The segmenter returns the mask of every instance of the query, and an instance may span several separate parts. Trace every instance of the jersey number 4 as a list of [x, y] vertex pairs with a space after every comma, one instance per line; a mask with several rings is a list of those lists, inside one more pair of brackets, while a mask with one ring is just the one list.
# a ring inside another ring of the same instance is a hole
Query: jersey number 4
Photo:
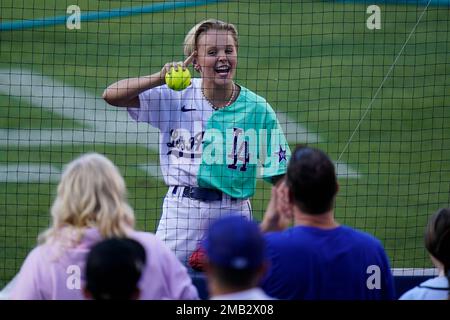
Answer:
[[232, 164], [228, 165], [228, 168], [235, 170], [238, 168], [237, 163], [237, 162], [242, 160], [243, 164], [240, 168], [240, 171], [246, 171], [247, 169], [247, 165], [249, 161], [250, 157], [249, 154], [248, 141], [245, 141], [245, 140], [241, 142], [239, 148], [238, 147], [238, 141], [239, 135], [243, 134], [243, 130], [239, 128], [234, 128], [233, 135], [233, 145], [232, 152], [227, 156], [233, 160]]

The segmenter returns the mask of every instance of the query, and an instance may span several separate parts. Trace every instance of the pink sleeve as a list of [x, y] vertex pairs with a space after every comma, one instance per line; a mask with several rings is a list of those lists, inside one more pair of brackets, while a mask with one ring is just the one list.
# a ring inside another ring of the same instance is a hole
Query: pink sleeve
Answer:
[[169, 290], [171, 291], [173, 298], [179, 300], [198, 300], [199, 298], [198, 292], [195, 286], [193, 285], [192, 280], [188, 273], [186, 268], [178, 259], [172, 251], [165, 247], [165, 258], [167, 261], [167, 266], [171, 266], [167, 268], [168, 278], [167, 276]]
[[145, 232], [133, 232], [130, 236], [141, 243], [146, 249], [147, 259], [145, 271], [140, 281], [141, 295], [141, 300], [163, 300], [167, 299], [174, 300], [194, 300], [199, 299], [198, 293], [186, 269], [177, 258], [173, 252], [158, 238], [153, 234]]
[[40, 300], [45, 299], [44, 292], [45, 291], [44, 284], [50, 282], [46, 279], [44, 279], [45, 275], [40, 266], [42, 262], [42, 247], [37, 247], [30, 252], [26, 258], [18, 274], [17, 275], [12, 289], [10, 298], [14, 300]]

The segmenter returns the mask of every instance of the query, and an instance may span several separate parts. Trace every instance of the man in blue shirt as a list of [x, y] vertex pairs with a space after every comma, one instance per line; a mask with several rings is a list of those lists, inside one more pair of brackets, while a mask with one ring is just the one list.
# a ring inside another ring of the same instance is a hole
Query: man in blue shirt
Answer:
[[[272, 190], [272, 197], [260, 227], [266, 233], [267, 251], [270, 263], [268, 272], [262, 282], [262, 287], [270, 296], [280, 299], [324, 300], [384, 300], [395, 299], [393, 280], [387, 256], [379, 240], [368, 234], [340, 224], [334, 219], [333, 207], [338, 188], [334, 165], [325, 153], [317, 149], [301, 146], [295, 150], [290, 160], [285, 180]], [[294, 227], [288, 227], [292, 220]]]

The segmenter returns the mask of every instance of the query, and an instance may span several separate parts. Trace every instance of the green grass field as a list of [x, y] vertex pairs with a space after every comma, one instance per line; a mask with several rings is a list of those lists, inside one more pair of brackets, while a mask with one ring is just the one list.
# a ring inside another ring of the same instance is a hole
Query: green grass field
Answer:
[[[154, 231], [166, 187], [161, 179], [147, 173], [141, 165], [158, 163], [156, 142], [133, 143], [104, 138], [88, 142], [78, 138], [87, 132], [114, 133], [125, 122], [126, 110], [107, 109], [120, 115], [108, 121], [92, 119], [95, 110], [89, 107], [102, 105], [101, 94], [107, 85], [120, 79], [153, 73], [166, 62], [182, 59], [182, 42], [187, 29], [208, 16], [236, 23], [240, 34], [238, 82], [265, 97], [277, 112], [285, 114], [309, 133], [318, 137], [317, 141], [289, 141], [291, 145], [308, 142], [328, 152], [334, 160], [338, 159], [367, 108], [371, 107], [339, 161], [360, 176], [340, 176], [340, 191], [336, 206], [336, 215], [340, 222], [371, 232], [382, 240], [394, 267], [430, 267], [422, 243], [423, 228], [429, 214], [450, 203], [450, 11], [448, 7], [429, 7], [373, 103], [372, 99], [404, 44], [424, 8], [413, 5], [381, 5], [382, 30], [366, 29], [366, 5], [360, 4], [292, 0], [279, 2], [261, 1], [232, 1], [164, 12], [81, 24], [81, 30], [68, 30], [64, 25], [18, 31], [0, 31], [0, 174], [4, 173], [0, 182], [0, 288], [17, 272], [26, 254], [36, 243], [36, 236], [49, 225], [49, 209], [54, 197], [57, 179], [20, 180], [21, 166], [51, 167], [59, 172], [64, 164], [83, 152], [94, 151], [104, 153], [119, 166], [126, 179], [130, 202], [135, 209], [139, 229]], [[66, 8], [74, 1], [32, 1], [2, 0], [0, 6], [2, 22], [6, 21], [66, 15]], [[40, 90], [34, 82], [20, 85], [7, 80], [19, 70], [44, 76], [86, 95], [75, 101], [76, 111], [58, 104], [59, 100], [51, 98], [61, 87], [48, 87], [50, 102], [33, 98], [33, 92]], [[81, 9], [92, 11], [139, 5], [137, 1], [76, 1]], [[270, 186], [260, 181], [253, 203], [256, 218], [260, 218], [270, 193]], [[39, 139], [39, 131], [74, 134], [72, 140]], [[23, 142], [14, 137], [28, 132], [35, 139]], [[17, 90], [26, 90], [27, 85], [31, 94], [19, 95]], [[128, 131], [118, 133], [126, 137]]]

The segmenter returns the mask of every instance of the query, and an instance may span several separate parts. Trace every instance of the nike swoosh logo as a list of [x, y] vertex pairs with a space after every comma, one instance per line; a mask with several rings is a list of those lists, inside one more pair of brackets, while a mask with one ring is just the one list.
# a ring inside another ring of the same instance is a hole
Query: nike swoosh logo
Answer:
[[198, 110], [194, 108], [189, 109], [185, 107], [187, 106], [183, 105], [181, 109], [182, 112], [186, 112], [193, 111]]

